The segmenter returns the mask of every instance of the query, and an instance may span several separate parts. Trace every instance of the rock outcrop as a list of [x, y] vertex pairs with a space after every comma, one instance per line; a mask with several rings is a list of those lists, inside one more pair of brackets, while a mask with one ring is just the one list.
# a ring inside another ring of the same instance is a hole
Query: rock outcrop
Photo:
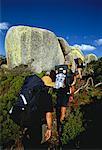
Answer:
[[54, 68], [56, 66], [54, 65], [63, 64], [64, 62], [64, 56], [57, 38], [55, 34], [52, 32], [44, 29], [31, 27], [25, 26], [12, 26], [8, 31], [5, 40], [5, 46], [7, 57], [7, 64], [9, 68], [15, 68], [13, 67], [18, 66], [21, 64], [30, 65], [31, 69], [32, 67], [35, 72], [40, 72], [44, 70], [50, 70]]
[[86, 64], [91, 62], [92, 61], [97, 61], [98, 59], [96, 55], [91, 53], [85, 56], [85, 62]]
[[81, 59], [84, 63], [84, 55], [80, 49], [72, 46], [70, 47], [71, 49], [70, 53], [69, 53], [65, 56], [65, 60], [67, 63], [67, 64], [71, 63], [72, 65], [72, 71], [75, 72], [75, 67], [76, 69], [75, 64], [75, 63], [74, 59], [78, 58], [82, 58]]
[[58, 37], [58, 40], [60, 44], [60, 46], [64, 55], [64, 56], [71, 52], [71, 49], [68, 43], [64, 38], [60, 37]]

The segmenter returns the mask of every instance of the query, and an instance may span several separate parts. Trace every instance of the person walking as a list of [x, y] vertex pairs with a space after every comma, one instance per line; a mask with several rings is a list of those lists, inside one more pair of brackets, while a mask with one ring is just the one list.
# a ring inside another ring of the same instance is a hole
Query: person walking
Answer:
[[65, 65], [60, 65], [55, 67], [56, 73], [56, 79], [55, 86], [57, 94], [56, 106], [56, 110], [57, 124], [57, 128], [59, 139], [59, 146], [62, 146], [61, 138], [63, 130], [63, 125], [62, 125], [66, 115], [66, 111], [68, 106], [69, 98], [71, 101], [72, 97], [72, 94], [73, 90], [71, 89], [71, 85], [73, 81], [73, 72], [72, 74], [71, 69], [68, 68], [68, 65], [64, 64]]
[[[52, 114], [53, 110], [52, 101], [51, 95], [48, 93], [48, 89], [50, 89], [47, 87], [52, 87], [53, 85], [53, 81], [52, 83], [51, 79], [48, 85], [46, 81], [45, 83], [45, 79], [42, 78], [42, 82], [44, 83], [44, 90], [42, 90], [39, 94], [39, 98], [37, 100], [37, 109], [35, 114], [32, 118], [32, 120], [31, 124], [28, 129], [24, 131], [23, 143], [24, 147], [25, 150], [35, 150], [33, 149], [37, 150], [42, 149], [42, 148], [47, 149], [47, 145], [41, 144], [42, 138], [42, 122], [47, 123], [46, 124], [47, 128], [45, 134], [45, 141], [47, 141], [51, 138], [52, 128]], [[45, 122], [44, 121], [45, 119]]]

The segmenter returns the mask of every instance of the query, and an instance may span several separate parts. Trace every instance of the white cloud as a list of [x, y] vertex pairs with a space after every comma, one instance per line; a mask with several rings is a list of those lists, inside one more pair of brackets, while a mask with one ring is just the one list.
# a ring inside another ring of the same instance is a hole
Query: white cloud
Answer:
[[95, 43], [99, 46], [101, 46], [102, 44], [102, 39], [97, 39], [99, 40], [95, 40]]
[[92, 51], [96, 49], [97, 48], [91, 45], [82, 44], [80, 45], [76, 44], [72, 46], [77, 47], [80, 49], [84, 51]]
[[3, 34], [2, 30], [7, 30], [9, 27], [9, 23], [5, 22], [0, 22], [0, 33]]
[[7, 30], [9, 27], [9, 23], [5, 22], [1, 22], [0, 25], [0, 30]]

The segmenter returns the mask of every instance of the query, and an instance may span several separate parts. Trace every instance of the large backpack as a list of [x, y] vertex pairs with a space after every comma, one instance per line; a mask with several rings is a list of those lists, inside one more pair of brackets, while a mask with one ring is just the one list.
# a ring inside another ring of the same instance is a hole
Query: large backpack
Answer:
[[68, 68], [68, 65], [59, 65], [55, 66], [56, 75], [55, 88], [58, 89], [63, 88], [67, 88], [69, 91], [69, 88], [72, 82], [73, 78], [73, 74], [71, 70], [71, 69]]
[[28, 76], [25, 80], [23, 85], [21, 89], [17, 100], [13, 107], [10, 109], [9, 113], [11, 117], [12, 120], [16, 123], [22, 127], [30, 127], [32, 122], [32, 118], [34, 118], [34, 116], [38, 110], [38, 104], [39, 106], [38, 102], [39, 96], [42, 91], [46, 90], [46, 89], [42, 80], [36, 75], [30, 75], [32, 76]]
[[55, 65], [56, 76], [55, 87], [56, 89], [63, 88], [66, 86], [66, 82], [65, 84], [66, 80], [67, 72], [68, 66], [66, 65], [57, 65], [56, 67]]

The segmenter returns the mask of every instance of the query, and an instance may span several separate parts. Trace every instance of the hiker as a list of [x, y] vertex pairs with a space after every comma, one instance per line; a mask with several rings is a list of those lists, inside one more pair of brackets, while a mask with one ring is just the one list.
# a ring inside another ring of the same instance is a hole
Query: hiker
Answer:
[[[41, 78], [34, 74], [35, 75], [31, 75], [26, 78], [23, 85], [21, 89], [17, 100], [15, 104], [10, 110], [9, 112], [12, 119], [16, 123], [22, 128], [24, 129], [23, 132], [23, 137], [22, 142], [24, 146], [24, 149], [30, 150], [31, 149], [40, 149], [45, 144], [41, 145], [42, 135], [42, 124], [46, 122], [47, 128], [45, 135], [45, 141], [46, 141], [51, 137], [52, 121], [52, 112], [53, 112], [51, 95], [49, 94], [48, 93], [48, 89], [47, 87]], [[52, 86], [51, 83], [49, 83], [49, 86]]]
[[[48, 85], [46, 81], [45, 83], [45, 81], [42, 77], [42, 80], [44, 83], [46, 90], [46, 91], [41, 93], [39, 99], [40, 100], [39, 103], [39, 112], [37, 116], [36, 115], [36, 120], [34, 118], [34, 122], [33, 127], [31, 130], [32, 142], [31, 140], [32, 148], [36, 147], [34, 148], [38, 149], [36, 148], [43, 148], [42, 144], [41, 146], [42, 134], [42, 124], [41, 119], [42, 114], [46, 116], [43, 116], [42, 118], [46, 117], [45, 118], [45, 121], [47, 125], [47, 129], [45, 133], [45, 141], [48, 141], [50, 139], [52, 131], [52, 111], [53, 113], [52, 102], [51, 96], [52, 95], [48, 94], [48, 90], [49, 88], [47, 87], [51, 87], [53, 86], [53, 82], [49, 82]], [[35, 122], [36, 122], [36, 126], [34, 129], [34, 127]], [[36, 121], [39, 120], [38, 123]]]
[[68, 104], [69, 108], [71, 103], [72, 103], [74, 95], [75, 88], [76, 80], [76, 74], [72, 72], [72, 63], [68, 63], [70, 64], [67, 64], [70, 71], [70, 82], [69, 80], [70, 84], [70, 87], [69, 85], [70, 90], [70, 94]]
[[75, 60], [74, 58], [76, 69], [76, 71], [75, 71], [77, 78], [83, 79], [82, 78], [82, 74], [83, 64], [83, 60], [82, 62], [81, 58], [76, 58]]
[[68, 69], [68, 65], [58, 65], [60, 66], [55, 66], [56, 74], [56, 79], [55, 86], [57, 94], [56, 110], [57, 124], [57, 129], [59, 137], [59, 144], [61, 145], [62, 128], [62, 122], [64, 121], [66, 113], [66, 110], [68, 106], [69, 97], [71, 100], [72, 96], [71, 94], [72, 94], [71, 86], [70, 86], [73, 81], [73, 74], [71, 70], [72, 69]]
[[[74, 88], [76, 81], [75, 75], [74, 74], [71, 70], [71, 65], [61, 65], [58, 67], [62, 67], [64, 66], [66, 67], [65, 71], [64, 69], [62, 70], [65, 76], [64, 78], [59, 80], [62, 80], [60, 81], [62, 82], [63, 79], [63, 82], [64, 82], [64, 86], [62, 87], [57, 88], [57, 106], [60, 107], [61, 107], [60, 122], [62, 122], [64, 120], [65, 116], [66, 108], [68, 105], [69, 98], [71, 100], [73, 96], [74, 92]], [[62, 83], [61, 82], [60, 85], [61, 86], [63, 83]]]

